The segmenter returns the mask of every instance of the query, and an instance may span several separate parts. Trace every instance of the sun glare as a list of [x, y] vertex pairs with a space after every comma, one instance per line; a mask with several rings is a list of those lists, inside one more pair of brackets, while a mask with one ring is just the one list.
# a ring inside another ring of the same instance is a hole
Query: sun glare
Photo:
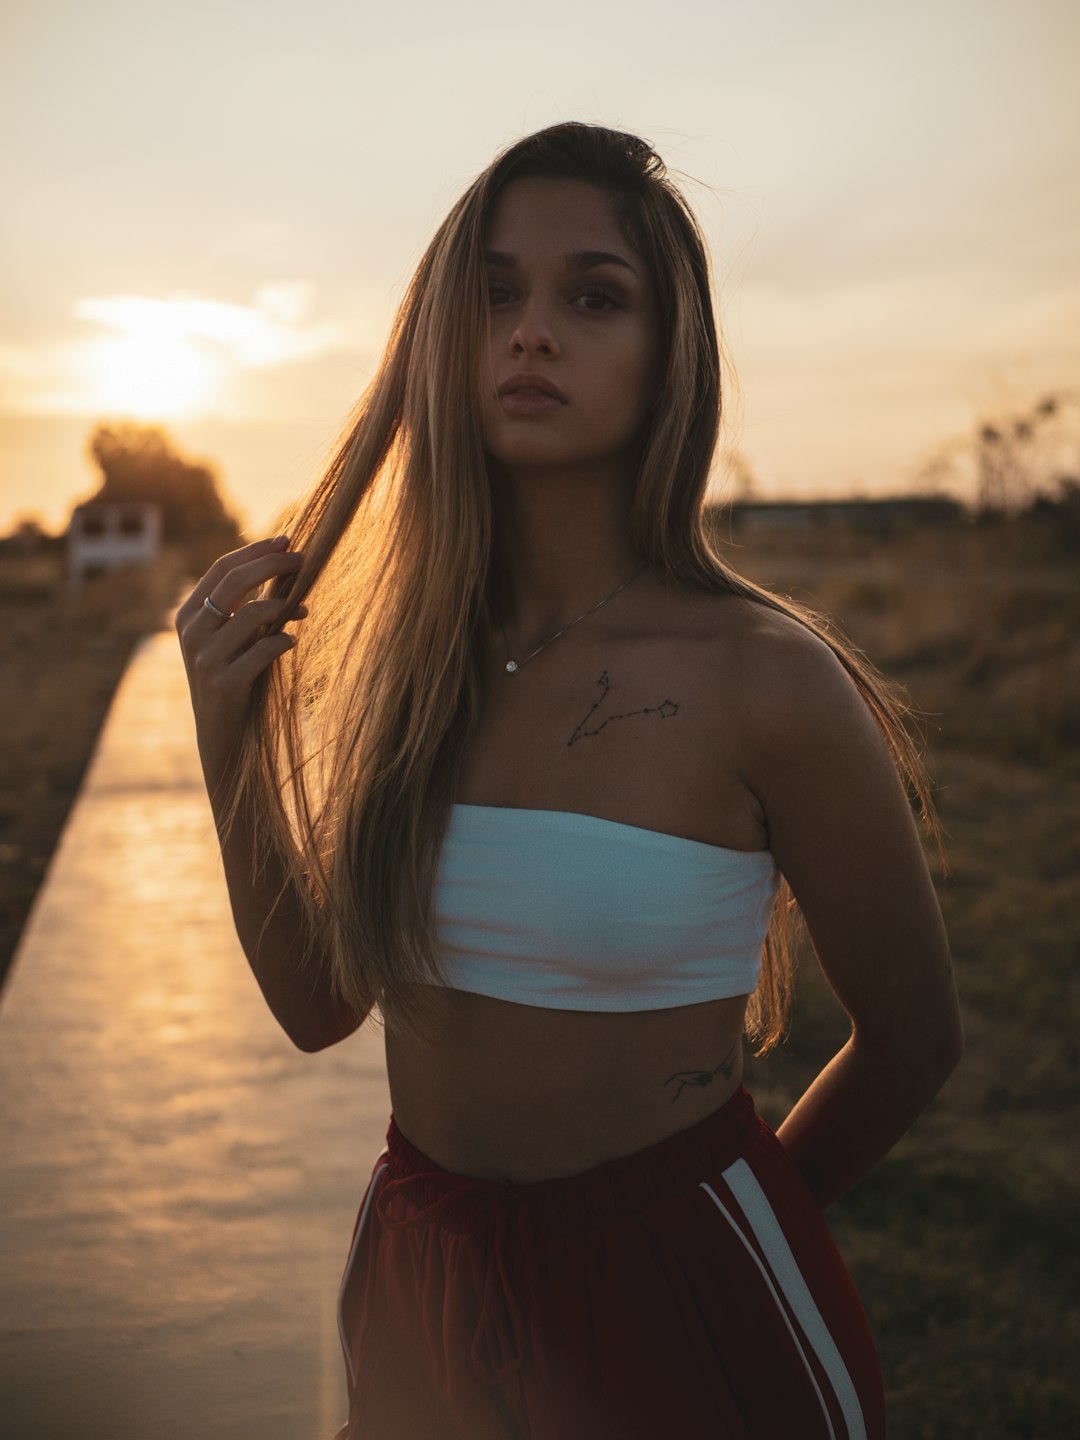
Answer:
[[69, 382], [64, 392], [48, 396], [51, 408], [128, 414], [141, 419], [181, 418], [228, 407], [230, 391], [238, 371], [264, 368], [309, 358], [326, 350], [337, 338], [333, 327], [303, 325], [312, 287], [306, 281], [263, 285], [252, 307], [210, 300], [183, 293], [164, 300], [133, 295], [85, 298], [77, 303], [75, 315], [105, 327], [111, 334], [79, 340], [66, 347], [65, 366]]
[[95, 407], [112, 412], [121, 411], [144, 419], [182, 417], [204, 409], [213, 396], [223, 367], [182, 339], [168, 336], [136, 335], [128, 339], [116, 338], [103, 339], [95, 343], [92, 359]]
[[137, 297], [121, 297], [108, 300], [85, 300], [77, 307], [80, 317], [100, 321], [119, 333], [83, 342], [78, 351], [78, 368], [91, 408], [115, 413], [122, 412], [143, 419], [181, 418], [206, 409], [227, 379], [228, 365], [223, 357], [192, 336], [192, 317], [185, 313], [191, 301], [160, 302]]

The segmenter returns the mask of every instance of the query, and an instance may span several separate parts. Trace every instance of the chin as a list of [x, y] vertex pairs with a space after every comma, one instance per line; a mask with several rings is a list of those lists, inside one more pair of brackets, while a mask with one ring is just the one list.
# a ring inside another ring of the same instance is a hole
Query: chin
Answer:
[[614, 440], [609, 444], [592, 444], [580, 447], [567, 443], [567, 438], [541, 432], [537, 429], [530, 434], [522, 432], [510, 437], [504, 434], [493, 437], [493, 443], [485, 436], [484, 451], [488, 464], [506, 470], [518, 468], [561, 467], [572, 470], [588, 466], [607, 468], [631, 461], [641, 448], [639, 442]]
[[576, 455], [563, 444], [552, 443], [549, 437], [538, 436], [534, 437], [522, 437], [517, 444], [500, 443], [493, 446], [485, 444], [485, 454], [489, 462], [503, 468], [546, 466], [572, 466], [585, 458]]

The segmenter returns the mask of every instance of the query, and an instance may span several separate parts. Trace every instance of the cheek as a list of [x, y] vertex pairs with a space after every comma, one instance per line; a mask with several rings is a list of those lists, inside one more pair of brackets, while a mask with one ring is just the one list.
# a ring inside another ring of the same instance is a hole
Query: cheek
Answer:
[[628, 336], [622, 350], [624, 361], [622, 368], [628, 380], [642, 389], [648, 386], [659, 364], [658, 348], [651, 327], [640, 321]]
[[624, 363], [612, 370], [612, 379], [617, 386], [617, 395], [613, 397], [618, 409], [628, 418], [632, 415], [636, 417], [651, 404], [658, 381], [658, 361], [651, 347], [640, 344], [624, 355]]

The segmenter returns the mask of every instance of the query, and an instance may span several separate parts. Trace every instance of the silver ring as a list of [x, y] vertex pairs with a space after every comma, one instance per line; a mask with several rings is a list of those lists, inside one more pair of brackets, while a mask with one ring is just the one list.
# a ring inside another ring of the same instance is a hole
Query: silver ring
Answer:
[[221, 610], [213, 601], [209, 595], [204, 600], [204, 605], [207, 610], [216, 617], [222, 620], [226, 620], [232, 618], [231, 613]]

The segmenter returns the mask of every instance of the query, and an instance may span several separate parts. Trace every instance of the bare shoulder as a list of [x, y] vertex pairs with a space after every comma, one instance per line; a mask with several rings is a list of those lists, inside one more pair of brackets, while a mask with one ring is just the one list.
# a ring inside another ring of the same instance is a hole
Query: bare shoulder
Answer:
[[808, 803], [820, 805], [820, 788], [806, 783], [811, 774], [838, 794], [841, 775], [849, 786], [853, 770], [875, 772], [879, 782], [889, 788], [898, 782], [885, 738], [863, 693], [832, 646], [797, 618], [753, 602], [743, 601], [716, 615], [712, 653], [716, 665], [711, 682], [730, 696], [728, 709], [741, 779], [765, 810], [777, 810], [780, 792], [786, 797], [805, 792]]
[[832, 647], [797, 619], [752, 602], [732, 610], [728, 637], [714, 649], [730, 663], [728, 684], [739, 691], [731, 707], [738, 717], [738, 758], [742, 780], [760, 806], [770, 850], [805, 919], [822, 971], [859, 1032], [881, 1046], [895, 1044], [892, 1035], [923, 1034], [955, 1055], [959, 1032], [948, 942], [912, 806], [888, 738], [862, 690]]
[[742, 666], [746, 667], [758, 685], [782, 684], [796, 672], [803, 680], [827, 673], [830, 668], [839, 664], [830, 646], [806, 625], [794, 617], [761, 604], [746, 602], [738, 607], [736, 620], [730, 626], [730, 641]]
[[801, 717], [803, 725], [815, 710], [826, 715], [837, 706], [858, 707], [870, 714], [854, 682], [830, 645], [801, 621], [785, 613], [739, 597], [734, 604], [714, 606], [710, 635], [712, 654], [718, 671], [731, 689], [743, 731], [749, 737], [766, 737], [791, 726]]

